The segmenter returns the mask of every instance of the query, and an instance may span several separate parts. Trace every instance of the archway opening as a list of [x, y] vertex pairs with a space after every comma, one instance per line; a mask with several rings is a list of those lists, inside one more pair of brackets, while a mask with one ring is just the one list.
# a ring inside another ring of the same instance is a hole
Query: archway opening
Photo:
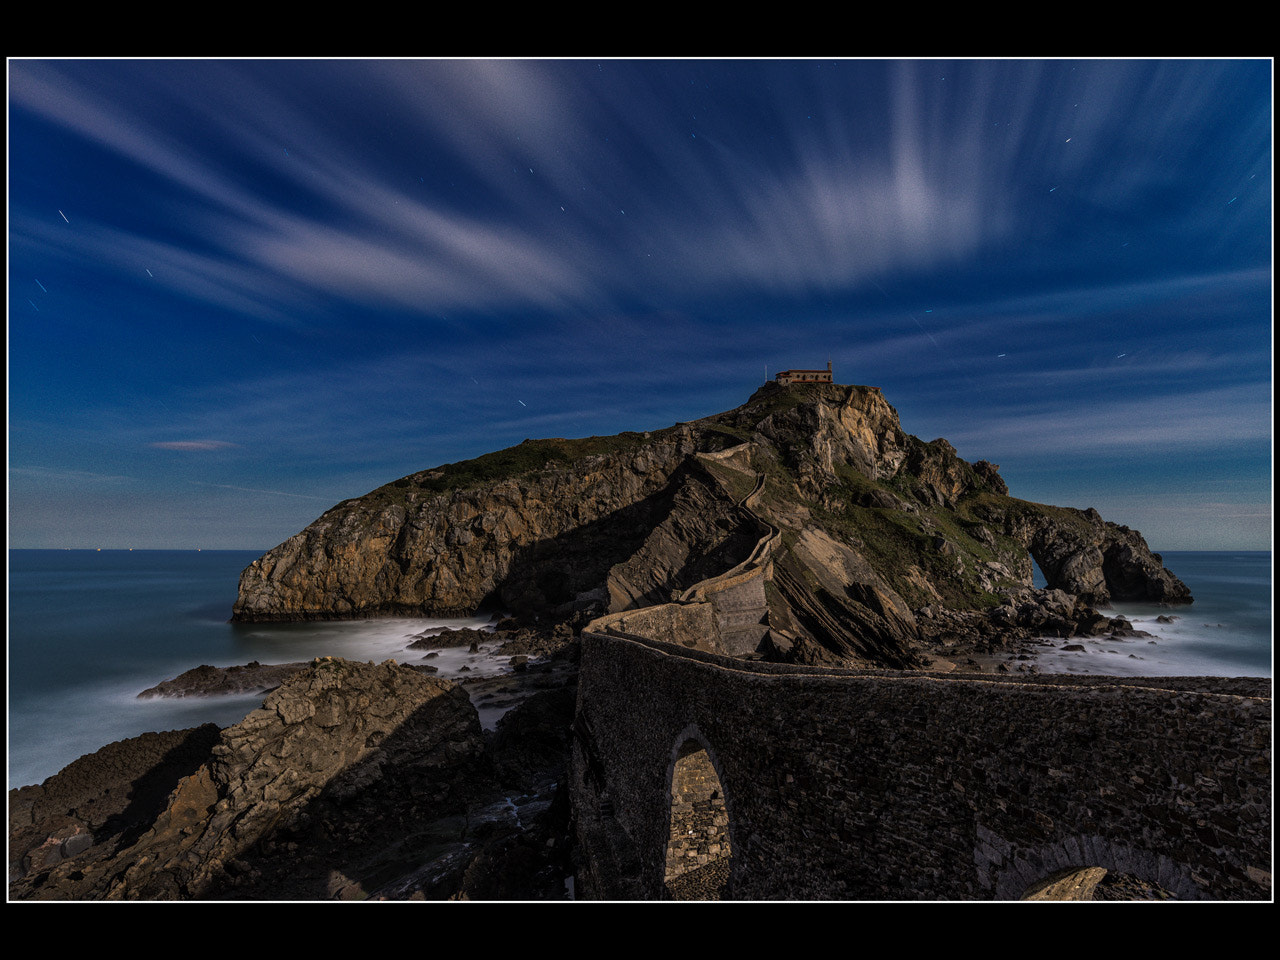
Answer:
[[718, 900], [727, 898], [731, 852], [728, 811], [721, 782], [707, 750], [695, 739], [690, 738], [680, 746], [672, 772], [670, 827], [664, 880], [668, 894], [674, 900]]
[[1047, 587], [1048, 581], [1037, 560], [1032, 555], [1031, 559], [1033, 568], [1033, 587], [1039, 589], [1043, 589]]
[[1035, 884], [1022, 896], [1021, 900], [1081, 901], [1114, 901], [1169, 900], [1176, 899], [1175, 895], [1156, 882], [1143, 879], [1132, 874], [1095, 866], [1091, 867], [1073, 867], [1055, 873]]

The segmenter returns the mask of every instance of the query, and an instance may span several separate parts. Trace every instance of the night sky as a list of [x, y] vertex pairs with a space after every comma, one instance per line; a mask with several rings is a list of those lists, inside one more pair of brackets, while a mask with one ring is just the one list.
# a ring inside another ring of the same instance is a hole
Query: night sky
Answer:
[[1154, 549], [1271, 549], [1272, 66], [1270, 60], [13, 60], [9, 61], [8, 472], [10, 547], [270, 549], [334, 504], [407, 474], [536, 438], [654, 429], [736, 407], [779, 369], [833, 365], [837, 382], [879, 385], [909, 434], [950, 440], [964, 459], [998, 462], [1014, 497], [1084, 508], [1140, 530]]

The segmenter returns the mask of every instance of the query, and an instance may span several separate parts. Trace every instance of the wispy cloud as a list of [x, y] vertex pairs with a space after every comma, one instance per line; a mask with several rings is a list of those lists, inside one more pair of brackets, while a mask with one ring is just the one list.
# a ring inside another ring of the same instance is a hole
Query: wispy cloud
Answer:
[[[877, 276], [938, 268], [1037, 234], [1052, 218], [1027, 202], [1023, 184], [1041, 170], [1046, 194], [1055, 181], [1097, 210], [1132, 206], [1137, 197], [1164, 191], [1171, 167], [1152, 163], [1142, 144], [1189, 150], [1177, 137], [1186, 103], [1207, 112], [1217, 83], [1189, 84], [1183, 71], [1128, 65], [1076, 75], [1062, 65], [973, 63], [967, 88], [939, 62], [902, 63], [890, 73], [890, 108], [881, 116], [848, 108], [857, 86], [815, 83], [805, 115], [779, 93], [753, 92], [760, 115], [776, 119], [768, 152], [743, 133], [716, 127], [718, 90], [703, 114], [670, 110], [687, 93], [633, 64], [607, 64], [625, 83], [601, 84], [581, 62], [463, 61], [375, 61], [358, 65], [391, 119], [417, 144], [425, 185], [408, 173], [392, 180], [358, 136], [338, 136], [312, 102], [270, 86], [271, 64], [244, 71], [217, 62], [198, 72], [177, 62], [127, 70], [102, 88], [78, 79], [54, 62], [23, 63], [13, 71], [12, 102], [83, 136], [199, 199], [194, 211], [173, 210], [202, 241], [182, 248], [77, 219], [85, 257], [166, 266], [160, 281], [213, 304], [261, 317], [330, 316], [322, 297], [424, 310], [529, 305], [551, 310], [588, 311], [609, 300], [704, 295], [734, 287], [783, 294], [847, 289]], [[198, 117], [219, 150], [200, 150], [171, 131], [174, 115]], [[1114, 118], [1116, 97], [1156, 113], [1140, 139]], [[341, 80], [344, 66], [318, 63], [309, 82]], [[17, 211], [17, 233], [50, 242]], [[1034, 121], [1053, 104], [1057, 126]], [[1189, 97], [1173, 109], [1169, 96]]]
[[212, 440], [184, 440], [180, 441], [160, 441], [149, 444], [152, 448], [190, 452], [203, 452], [233, 448], [239, 445], [231, 442]]
[[[202, 153], [172, 136], [152, 102], [136, 96], [114, 99], [44, 63], [23, 65], [11, 90], [14, 103], [58, 123], [198, 197], [199, 254], [78, 218], [82, 256], [131, 266], [163, 264], [160, 281], [194, 296], [256, 317], [279, 313], [288, 293], [326, 292], [352, 301], [443, 309], [521, 304], [580, 311], [613, 295], [660, 297], [663, 289], [711, 292], [733, 283], [780, 292], [837, 288], [892, 269], [918, 269], [961, 257], [1010, 229], [1010, 219], [979, 157], [958, 182], [944, 150], [927, 141], [919, 91], [906, 90], [891, 152], [867, 154], [856, 126], [784, 125], [791, 161], [780, 167], [753, 156], [748, 142], [686, 151], [688, 120], [663, 109], [668, 93], [637, 74], [633, 85], [595, 93], [579, 73], [532, 61], [370, 63], [389, 100], [387, 111], [418, 119], [432, 139], [426, 156], [482, 180], [486, 201], [467, 213], [437, 193], [412, 192], [410, 177], [394, 186], [363, 150], [335, 136], [306, 108], [218, 66], [197, 83], [164, 88], [161, 67], [133, 78], [140, 89], [152, 87], [170, 111], [186, 109], [222, 133], [223, 151]], [[287, 204], [231, 170], [223, 152], [258, 165], [274, 182], [289, 183], [312, 202]], [[19, 214], [18, 232], [57, 247]], [[736, 177], [723, 176], [727, 162], [738, 168]], [[640, 192], [636, 184], [648, 182], [662, 188]], [[783, 104], [761, 104], [783, 116]], [[281, 142], [298, 144], [287, 158]]]
[[244, 492], [311, 500], [333, 503], [333, 498], [276, 490], [215, 483], [200, 481], [189, 481], [194, 485], [210, 487]]
[[1074, 408], [1033, 413], [985, 416], [980, 426], [955, 430], [948, 438], [959, 448], [990, 458], [1027, 455], [1028, 451], [1042, 451], [1045, 456], [1082, 456], [1120, 452], [1138, 455], [1158, 452], [1168, 455], [1187, 450], [1269, 443], [1271, 436], [1270, 400], [1250, 387], [1230, 387], [1171, 397], [1154, 397], [1131, 400], [1102, 397]]
[[656, 426], [729, 408], [777, 368], [835, 361], [839, 380], [881, 385], [913, 434], [947, 435], [967, 455], [1038, 465], [1065, 454], [1082, 464], [1129, 449], [1257, 454], [1269, 438], [1270, 64], [1242, 68], [1239, 61], [615, 61], [497, 60], [21, 60], [10, 63], [11, 271], [24, 282], [11, 333], [11, 448], [15, 464], [48, 463], [137, 472], [148, 483], [225, 479], [248, 495], [370, 483], [539, 434], [582, 435]]
[[135, 477], [117, 474], [103, 474], [90, 471], [73, 470], [35, 466], [9, 466], [9, 475], [11, 479], [26, 479], [40, 483], [105, 484], [131, 483], [136, 481]]

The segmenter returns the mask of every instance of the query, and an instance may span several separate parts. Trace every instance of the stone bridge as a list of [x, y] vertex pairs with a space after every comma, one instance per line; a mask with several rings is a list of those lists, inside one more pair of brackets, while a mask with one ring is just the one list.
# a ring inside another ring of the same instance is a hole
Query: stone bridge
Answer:
[[579, 853], [579, 898], [661, 900], [670, 896], [668, 883], [693, 865], [716, 864], [728, 874], [727, 896], [737, 899], [918, 900], [1020, 899], [1046, 884], [1097, 866], [1158, 886], [1179, 899], [1270, 900], [1271, 794], [1270, 679], [1038, 676], [1015, 680], [990, 676], [809, 668], [743, 660], [595, 626], [583, 633], [571, 788]]

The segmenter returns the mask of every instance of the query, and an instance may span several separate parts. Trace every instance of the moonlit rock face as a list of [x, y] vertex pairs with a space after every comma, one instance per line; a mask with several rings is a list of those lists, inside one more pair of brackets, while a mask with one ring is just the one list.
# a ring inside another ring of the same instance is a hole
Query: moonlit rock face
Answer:
[[564, 620], [663, 605], [699, 582], [734, 569], [769, 543], [769, 564], [760, 571], [776, 589], [768, 609], [751, 607], [751, 621], [807, 638], [789, 655], [908, 668], [922, 627], [912, 611], [936, 603], [961, 611], [989, 610], [993, 598], [1030, 589], [1033, 556], [1051, 583], [1089, 605], [1124, 600], [1185, 602], [1190, 591], [1160, 564], [1137, 532], [1105, 522], [1097, 512], [1050, 507], [1011, 498], [996, 466], [985, 460], [970, 464], [942, 437], [926, 443], [902, 431], [897, 413], [876, 387], [770, 382], [738, 408], [662, 431], [585, 440], [535, 440], [467, 462], [420, 472], [339, 505], [243, 571], [234, 614], [238, 621], [470, 614], [488, 603], [517, 614]]

